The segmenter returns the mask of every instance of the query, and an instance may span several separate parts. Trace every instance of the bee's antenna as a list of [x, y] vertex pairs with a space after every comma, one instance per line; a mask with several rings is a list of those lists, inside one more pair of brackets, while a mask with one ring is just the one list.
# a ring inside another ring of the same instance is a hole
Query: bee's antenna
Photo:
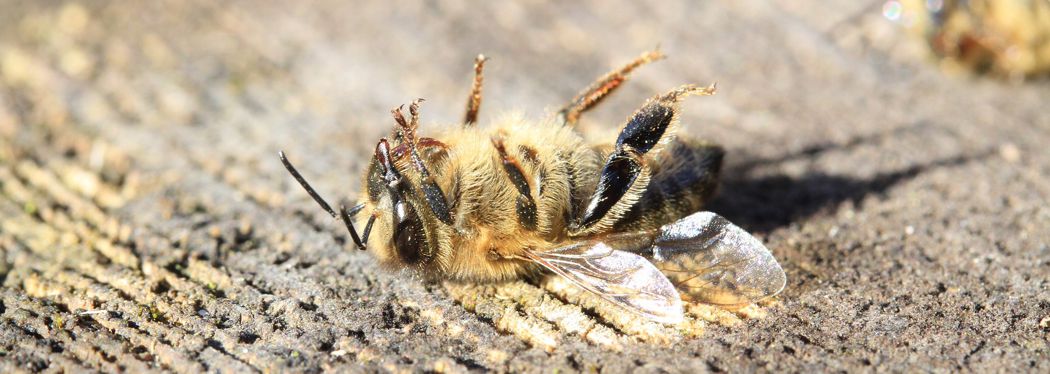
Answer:
[[279, 151], [279, 157], [285, 167], [293, 177], [306, 191], [320, 206], [334, 218], [338, 218], [339, 217], [331, 207], [312, 187], [290, 162], [283, 151]]
[[353, 217], [362, 210], [364, 209], [365, 205], [364, 203], [361, 203], [351, 207], [348, 212], [351, 218], [352, 217]]
[[376, 218], [374, 214], [370, 216], [362, 236], [359, 236], [351, 220], [351, 215], [345, 206], [341, 206], [340, 211], [340, 216], [356, 246], [361, 250], [366, 250], [366, 244], [373, 224]]
[[[362, 236], [363, 243], [367, 243], [371, 231], [374, 223], [376, 219], [376, 215], [374, 214], [369, 217], [369, 218], [365, 226]], [[362, 250], [364, 249], [366, 248], [362, 248]]]
[[341, 218], [346, 226], [356, 246], [361, 250], [365, 250], [368, 237], [373, 223], [375, 219], [375, 214], [370, 217], [364, 232], [363, 239], [359, 236], [352, 223], [351, 218], [364, 208], [364, 204], [359, 204], [349, 209], [342, 205], [338, 215], [331, 207], [312, 187], [290, 162], [283, 151], [279, 151], [279, 157], [285, 167], [293, 177], [320, 206], [334, 218]]

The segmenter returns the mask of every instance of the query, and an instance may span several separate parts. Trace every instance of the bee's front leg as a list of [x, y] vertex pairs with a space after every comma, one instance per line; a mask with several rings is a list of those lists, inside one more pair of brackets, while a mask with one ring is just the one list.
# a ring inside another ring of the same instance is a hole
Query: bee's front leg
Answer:
[[442, 222], [448, 225], [453, 225], [450, 206], [445, 194], [430, 173], [425, 161], [420, 155], [419, 150], [420, 145], [416, 135], [419, 119], [419, 106], [423, 99], [417, 99], [409, 107], [411, 121], [406, 121], [400, 107], [392, 110], [392, 114], [399, 127], [399, 132], [408, 148], [407, 152], [411, 160], [412, 167], [419, 173], [421, 188], [428, 206], [437, 218]]
[[651, 99], [640, 109], [634, 113], [617, 138], [613, 152], [609, 155], [600, 175], [597, 187], [586, 205], [584, 213], [574, 224], [570, 235], [581, 236], [597, 232], [610, 226], [638, 201], [649, 182], [650, 174], [647, 157], [657, 154], [664, 145], [672, 140], [678, 123], [678, 101], [683, 97], [691, 94], [710, 95], [715, 91], [714, 86], [702, 87], [687, 85]]

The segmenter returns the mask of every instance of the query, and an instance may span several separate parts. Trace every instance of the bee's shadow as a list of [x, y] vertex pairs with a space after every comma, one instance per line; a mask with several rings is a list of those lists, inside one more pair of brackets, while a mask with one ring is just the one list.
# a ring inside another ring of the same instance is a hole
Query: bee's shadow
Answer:
[[882, 194], [895, 185], [912, 179], [927, 170], [963, 164], [976, 159], [986, 158], [992, 152], [986, 151], [971, 155], [962, 155], [938, 160], [864, 178], [827, 174], [816, 170], [797, 177], [779, 173], [770, 175], [754, 176], [753, 170], [763, 167], [774, 167], [778, 164], [794, 160], [813, 158], [825, 152], [846, 150], [863, 144], [876, 143], [885, 138], [928, 128], [922, 124], [883, 133], [861, 137], [839, 144], [818, 144], [799, 151], [773, 158], [742, 157], [743, 161], [726, 165], [723, 171], [724, 178], [718, 196], [708, 205], [707, 209], [718, 213], [749, 231], [766, 233], [805, 219], [823, 211], [834, 208], [845, 202], [851, 202], [856, 206], [868, 195]]

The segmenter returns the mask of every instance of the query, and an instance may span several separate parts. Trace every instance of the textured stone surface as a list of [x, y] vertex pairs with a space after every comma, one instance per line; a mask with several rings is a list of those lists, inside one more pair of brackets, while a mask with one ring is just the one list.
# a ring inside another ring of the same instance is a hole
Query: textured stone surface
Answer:
[[[914, 45], [878, 15], [878, 6], [789, 1], [646, 5], [606, 1], [572, 5], [532, 1], [475, 7], [461, 2], [387, 4], [348, 2], [92, 2], [85, 4], [5, 1], [0, 20], [0, 369], [231, 371], [343, 369], [568, 371], [825, 370], [1048, 371], [1050, 363], [1050, 138], [1049, 85], [947, 77], [923, 62]], [[391, 127], [389, 108], [425, 96], [424, 129], [453, 123], [462, 115], [474, 54], [489, 55], [482, 124], [513, 110], [535, 118], [546, 115], [598, 75], [659, 43], [671, 58], [640, 69], [627, 86], [582, 120], [593, 139], [611, 139], [618, 125], [648, 97], [683, 83], [719, 83], [719, 94], [685, 101], [682, 132], [722, 143], [729, 149], [722, 192], [710, 208], [764, 239], [789, 273], [788, 287], [776, 304], [734, 312], [691, 305], [688, 328], [638, 324], [611, 313], [556, 279], [496, 286], [422, 284], [410, 274], [379, 271], [366, 253], [351, 250], [338, 225], [318, 210], [280, 166], [275, 151], [284, 148], [325, 196], [356, 196], [361, 168], [375, 141]]]

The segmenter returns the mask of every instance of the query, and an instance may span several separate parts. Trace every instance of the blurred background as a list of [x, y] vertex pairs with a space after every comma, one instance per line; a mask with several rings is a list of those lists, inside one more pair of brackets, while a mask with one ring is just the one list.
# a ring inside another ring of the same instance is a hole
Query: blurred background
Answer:
[[[1050, 320], [1050, 207], [1050, 116], [1046, 75], [1049, 19], [1046, 1], [956, 2], [866, 1], [564, 2], [208, 1], [8, 1], [0, 2], [0, 241], [4, 256], [0, 343], [6, 368], [229, 370], [308, 370], [363, 365], [392, 370], [691, 369], [715, 371], [738, 369], [832, 370], [843, 369], [1046, 370]], [[789, 273], [789, 287], [767, 317], [733, 328], [712, 323], [705, 335], [665, 348], [618, 331], [627, 343], [619, 354], [583, 343], [580, 334], [542, 320], [560, 348], [548, 353], [489, 314], [469, 312], [439, 289], [402, 274], [375, 271], [367, 254], [347, 250], [341, 233], [286, 174], [275, 156], [283, 148], [312, 183], [329, 199], [357, 196], [363, 165], [378, 139], [391, 129], [390, 108], [424, 97], [422, 134], [461, 119], [477, 53], [488, 57], [481, 125], [513, 112], [543, 119], [601, 74], [657, 46], [670, 57], [637, 70], [627, 85], [583, 118], [582, 127], [595, 141], [611, 141], [623, 120], [649, 97], [685, 83], [719, 83], [717, 96], [691, 98], [683, 104], [683, 136], [707, 138], [728, 147], [722, 192], [710, 208], [765, 240]]]

